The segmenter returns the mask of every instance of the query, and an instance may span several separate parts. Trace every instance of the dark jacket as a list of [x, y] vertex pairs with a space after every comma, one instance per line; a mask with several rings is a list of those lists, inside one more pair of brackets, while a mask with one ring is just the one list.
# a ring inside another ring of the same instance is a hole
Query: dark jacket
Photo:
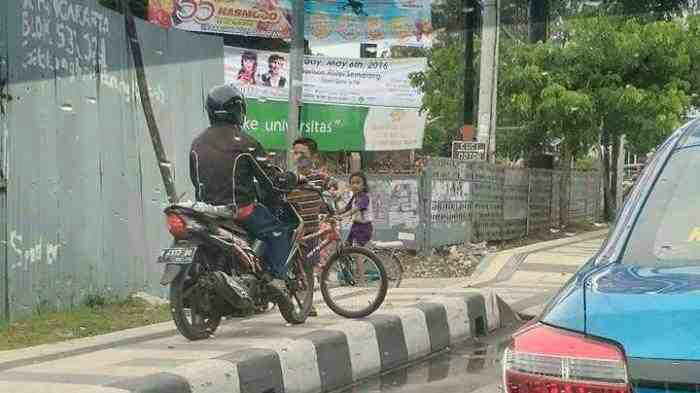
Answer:
[[253, 180], [256, 178], [264, 195], [280, 195], [272, 188], [290, 189], [296, 187], [298, 183], [298, 177], [291, 172], [283, 172], [268, 163], [266, 153], [260, 144], [249, 135], [241, 131], [239, 127], [226, 123], [218, 123], [208, 128], [195, 138], [192, 144], [190, 154], [190, 178], [195, 188], [197, 200], [216, 205], [225, 205], [233, 203], [233, 176], [234, 164], [238, 156], [244, 153], [249, 153], [254, 157], [258, 158], [259, 167], [244, 156], [238, 162], [236, 169], [236, 204], [240, 206], [255, 202], [259, 197]]

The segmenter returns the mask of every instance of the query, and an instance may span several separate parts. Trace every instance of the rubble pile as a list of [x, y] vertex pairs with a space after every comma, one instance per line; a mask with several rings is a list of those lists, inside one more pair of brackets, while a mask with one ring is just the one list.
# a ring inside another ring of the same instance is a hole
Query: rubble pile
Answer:
[[404, 255], [402, 259], [405, 278], [442, 278], [465, 277], [469, 276], [485, 256], [498, 251], [496, 247], [488, 247], [485, 241], [483, 243], [463, 245], [457, 245], [435, 249], [432, 256], [416, 256]]

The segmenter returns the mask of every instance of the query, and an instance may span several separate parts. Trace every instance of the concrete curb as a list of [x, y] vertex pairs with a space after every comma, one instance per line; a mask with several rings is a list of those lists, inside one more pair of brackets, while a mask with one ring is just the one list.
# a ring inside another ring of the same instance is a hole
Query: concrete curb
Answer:
[[432, 354], [438, 353], [470, 338], [486, 334], [502, 325], [502, 301], [491, 291], [468, 291], [443, 293], [418, 304], [379, 312], [365, 319], [344, 321], [310, 333], [294, 340], [281, 340], [275, 347], [262, 349], [253, 348], [224, 355], [217, 358], [195, 362], [171, 370], [138, 378], [130, 378], [105, 386], [88, 390], [94, 393], [270, 393], [313, 393], [333, 391], [367, 378], [411, 363]]

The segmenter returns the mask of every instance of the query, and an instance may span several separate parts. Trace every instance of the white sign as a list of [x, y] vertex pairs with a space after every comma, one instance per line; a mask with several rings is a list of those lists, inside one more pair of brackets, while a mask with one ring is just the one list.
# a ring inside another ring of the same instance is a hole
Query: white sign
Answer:
[[400, 150], [420, 149], [422, 145], [426, 120], [425, 114], [421, 114], [418, 109], [378, 108], [370, 107], [365, 122], [364, 134], [365, 150], [371, 151]]
[[[422, 101], [422, 93], [410, 85], [409, 74], [426, 70], [427, 64], [426, 58], [385, 59], [377, 58], [364, 58], [358, 59], [315, 56], [305, 56], [303, 75], [303, 103], [338, 104], [408, 108], [420, 108]], [[241, 48], [225, 47], [225, 81], [238, 85], [248, 97], [276, 100], [288, 100], [288, 90], [289, 70], [287, 66], [289, 54], [247, 50]]]
[[453, 141], [452, 146], [452, 159], [459, 160], [486, 160], [486, 143], [482, 142]]

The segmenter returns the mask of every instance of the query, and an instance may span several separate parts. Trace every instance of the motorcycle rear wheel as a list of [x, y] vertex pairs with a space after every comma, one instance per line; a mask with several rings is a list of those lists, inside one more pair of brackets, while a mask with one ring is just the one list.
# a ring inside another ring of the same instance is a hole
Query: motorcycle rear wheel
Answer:
[[194, 279], [198, 265], [194, 265], [190, 270], [183, 269], [170, 286], [170, 301], [172, 317], [178, 331], [189, 340], [193, 341], [205, 339], [209, 338], [216, 330], [221, 322], [222, 316], [217, 314], [213, 315], [204, 315], [199, 308], [199, 304], [201, 297], [207, 295], [203, 292], [207, 290], [201, 287], [199, 283]]

